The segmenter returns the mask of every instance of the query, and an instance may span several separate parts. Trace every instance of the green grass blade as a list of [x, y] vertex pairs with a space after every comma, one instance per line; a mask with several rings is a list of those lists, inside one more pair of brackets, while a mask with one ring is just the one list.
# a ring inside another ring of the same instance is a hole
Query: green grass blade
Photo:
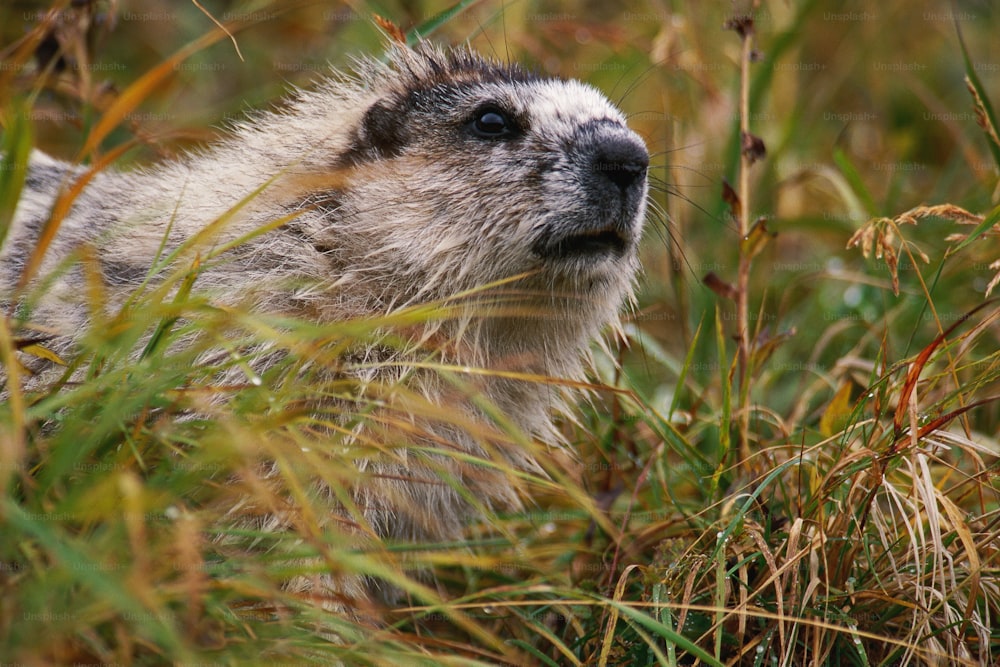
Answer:
[[864, 182], [863, 178], [842, 148], [836, 147], [833, 152], [833, 160], [856, 198], [860, 200], [867, 215], [871, 217], [878, 215], [878, 207], [872, 194]]
[[462, 0], [430, 17], [407, 32], [406, 36], [407, 44], [411, 46], [415, 44], [421, 37], [426, 37], [434, 33], [437, 29], [451, 21], [470, 7], [480, 4], [481, 0]]
[[118, 574], [110, 572], [87, 554], [83, 545], [77, 545], [70, 539], [55, 530], [63, 523], [40, 520], [9, 498], [2, 498], [2, 515], [9, 531], [32, 538], [54, 558], [60, 572], [70, 574], [78, 585], [85, 587], [105, 601], [112, 603], [118, 612], [134, 620], [157, 642], [165, 646], [180, 647], [182, 642], [172, 625], [162, 621], [164, 617], [150, 613], [140, 602]]
[[2, 158], [0, 158], [0, 248], [2, 248], [8, 234], [27, 174], [28, 164], [33, 145], [32, 128], [28, 118], [27, 109], [21, 104], [11, 103], [6, 106], [6, 128], [2, 144]]
[[692, 642], [686, 637], [666, 625], [655, 620], [650, 616], [623, 603], [616, 601], [608, 600], [606, 603], [618, 610], [622, 616], [642, 627], [657, 636], [681, 648], [705, 663], [714, 667], [722, 667], [722, 663]]

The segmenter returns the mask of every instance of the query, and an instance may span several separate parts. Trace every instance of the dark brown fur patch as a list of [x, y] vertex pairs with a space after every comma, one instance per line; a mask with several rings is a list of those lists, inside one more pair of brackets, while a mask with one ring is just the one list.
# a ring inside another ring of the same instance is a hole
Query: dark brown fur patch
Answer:
[[409, 141], [409, 127], [406, 121], [407, 110], [405, 103], [400, 105], [391, 105], [383, 101], [379, 101], [372, 105], [365, 114], [362, 124], [362, 140], [359, 147], [373, 158], [390, 158], [398, 156]]
[[101, 263], [101, 268], [102, 274], [106, 282], [111, 285], [128, 286], [132, 286], [141, 284], [148, 274], [148, 268], [140, 265], [123, 261], [119, 261], [106, 258], [102, 258]]

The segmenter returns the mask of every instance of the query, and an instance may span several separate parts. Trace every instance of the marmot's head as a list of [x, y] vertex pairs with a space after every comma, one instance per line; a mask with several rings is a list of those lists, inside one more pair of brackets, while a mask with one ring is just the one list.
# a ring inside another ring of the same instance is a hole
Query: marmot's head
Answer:
[[389, 64], [362, 63], [363, 88], [356, 93], [365, 105], [337, 165], [344, 170], [345, 186], [335, 201], [336, 222], [329, 227], [333, 247], [343, 245], [345, 232], [365, 250], [355, 277], [371, 286], [382, 281], [386, 296], [395, 303], [440, 298], [524, 273], [529, 276], [508, 287], [539, 296], [532, 304], [562, 308], [560, 315], [593, 322], [585, 336], [612, 320], [630, 290], [637, 267], [637, 245], [642, 231], [647, 187], [648, 152], [641, 138], [627, 127], [623, 114], [595, 89], [578, 81], [547, 78], [458, 49], [444, 52], [422, 43], [415, 49], [397, 46], [390, 51]]

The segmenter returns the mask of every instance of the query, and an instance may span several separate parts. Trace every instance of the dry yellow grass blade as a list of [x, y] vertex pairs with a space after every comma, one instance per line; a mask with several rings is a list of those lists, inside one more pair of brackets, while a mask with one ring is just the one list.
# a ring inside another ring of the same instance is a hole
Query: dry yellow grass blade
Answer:
[[982, 563], [979, 556], [979, 547], [973, 537], [966, 518], [966, 513], [958, 507], [946, 496], [938, 493], [937, 498], [944, 510], [953, 529], [961, 542], [964, 553], [969, 561], [968, 601], [964, 611], [962, 624], [958, 631], [958, 635], [964, 635], [967, 627], [973, 617], [974, 608], [981, 592], [980, 583], [982, 571]]
[[[615, 633], [620, 613], [617, 607], [612, 605], [608, 611], [608, 615], [605, 621], [604, 635], [601, 644], [601, 648], [598, 660], [599, 667], [607, 667], [611, 651], [615, 643]], [[638, 569], [639, 565], [628, 565], [623, 571], [619, 578], [615, 588], [613, 600], [620, 602], [624, 600], [625, 589], [631, 572]]]
[[853, 405], [851, 398], [853, 383], [849, 382], [842, 382], [838, 390], [825, 409], [820, 420], [820, 431], [824, 437], [831, 437], [844, 429], [851, 414]]

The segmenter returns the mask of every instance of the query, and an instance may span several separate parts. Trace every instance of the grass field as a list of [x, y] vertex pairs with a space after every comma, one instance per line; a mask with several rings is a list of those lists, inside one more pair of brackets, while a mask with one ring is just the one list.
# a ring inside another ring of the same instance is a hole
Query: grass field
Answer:
[[[591, 82], [620, 104], [653, 153], [652, 200], [640, 289], [622, 340], [597, 353], [593, 390], [563, 427], [575, 455], [546, 451], [510, 432], [511, 441], [536, 449], [550, 476], [523, 479], [528, 508], [471, 527], [464, 544], [351, 546], [309, 489], [311, 480], [349, 481], [357, 453], [338, 447], [337, 415], [303, 411], [319, 390], [356, 403], [359, 420], [393, 388], [301, 384], [294, 359], [259, 382], [220, 388], [212, 382], [222, 368], [194, 364], [204, 350], [168, 344], [198, 332], [242, 350], [267, 341], [321, 363], [337, 364], [337, 352], [396, 325], [448, 314], [430, 309], [395, 319], [318, 325], [215, 310], [183, 282], [143, 290], [121, 315], [94, 324], [78, 359], [63, 360], [87, 379], [28, 396], [8, 386], [0, 415], [0, 664], [203, 664], [832, 665], [992, 665], [1000, 662], [1000, 356], [997, 294], [1000, 140], [992, 104], [1000, 103], [1000, 13], [988, 2], [789, 3], [771, 2], [736, 16], [730, 3], [464, 2], [201, 2], [21, 2], [0, 5], [0, 239], [18, 198], [25, 152], [33, 146], [70, 161], [114, 154], [121, 169], [176, 155], [218, 137], [224, 124], [322, 75], [329, 63], [349, 70], [351, 54], [379, 54], [382, 42], [371, 15], [542, 70]], [[280, 582], [330, 572], [380, 576], [408, 593], [403, 609], [335, 613]], [[294, 529], [276, 534], [226, 522], [227, 510], [240, 503], [292, 512]], [[0, 324], [0, 359], [8, 368], [19, 341], [10, 316]], [[279, 461], [277, 480], [257, 475], [259, 461]], [[62, 11], [50, 30], [41, 24], [50, 6]], [[213, 17], [230, 28], [232, 37], [214, 31]]]

